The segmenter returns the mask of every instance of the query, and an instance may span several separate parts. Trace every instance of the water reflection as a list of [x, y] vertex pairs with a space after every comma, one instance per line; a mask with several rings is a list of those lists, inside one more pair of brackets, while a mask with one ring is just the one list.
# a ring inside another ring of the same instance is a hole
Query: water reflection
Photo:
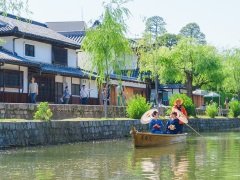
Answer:
[[186, 143], [177, 144], [165, 147], [145, 148], [134, 149], [130, 139], [126, 140], [74, 144], [54, 146], [44, 147], [22, 148], [0, 151], [0, 179], [35, 179], [39, 180], [44, 179], [96, 179], [135, 179], [152, 179], [157, 180], [174, 179], [178, 180], [193, 179], [240, 179], [240, 171], [238, 167], [240, 161], [240, 133], [225, 133], [205, 134], [206, 139], [194, 136], [189, 136]]

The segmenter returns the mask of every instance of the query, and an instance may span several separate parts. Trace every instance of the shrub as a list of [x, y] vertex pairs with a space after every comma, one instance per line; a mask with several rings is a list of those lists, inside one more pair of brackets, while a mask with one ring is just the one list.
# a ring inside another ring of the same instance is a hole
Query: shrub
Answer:
[[240, 114], [240, 105], [239, 101], [235, 100], [236, 101], [231, 101], [229, 104], [230, 108], [229, 113], [230, 116], [234, 117], [238, 117]]
[[137, 94], [136, 97], [134, 97], [130, 98], [127, 102], [127, 106], [126, 110], [127, 112], [127, 116], [134, 119], [140, 119], [143, 114], [151, 108], [152, 104], [149, 104], [147, 103], [145, 98]]
[[36, 112], [34, 116], [35, 121], [36, 120], [40, 120], [49, 121], [52, 115], [52, 113], [50, 109], [48, 107], [48, 102], [41, 102], [37, 107], [38, 110]]
[[209, 105], [208, 107], [207, 105], [206, 112], [207, 116], [212, 117], [210, 118], [215, 118], [215, 117], [218, 113], [218, 107], [217, 109], [216, 105]]
[[[192, 101], [193, 100], [186, 95], [186, 94], [175, 93], [173, 94], [172, 95], [169, 101], [169, 104], [171, 107], [174, 106], [174, 101], [179, 98], [180, 98], [184, 101], [182, 105], [184, 106], [187, 112], [188, 116], [194, 116], [196, 115], [196, 111], [195, 106]], [[169, 108], [167, 112], [167, 114], [170, 114], [172, 110], [172, 108]]]

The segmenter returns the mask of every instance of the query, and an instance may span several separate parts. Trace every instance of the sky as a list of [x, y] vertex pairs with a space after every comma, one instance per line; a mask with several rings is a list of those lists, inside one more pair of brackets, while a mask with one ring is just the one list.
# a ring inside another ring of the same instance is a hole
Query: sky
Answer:
[[[146, 17], [159, 16], [163, 18], [166, 23], [166, 28], [168, 32], [178, 34], [181, 28], [187, 24], [195, 21], [200, 27], [201, 31], [206, 35], [207, 42], [218, 47], [240, 47], [240, 0], [135, 0], [128, 3], [126, 6], [131, 12], [131, 17], [127, 20], [127, 24], [129, 27], [128, 37], [133, 38], [141, 37], [142, 32], [144, 31], [145, 25], [142, 18]], [[79, 21], [84, 20], [91, 27], [90, 21], [96, 20], [103, 13], [102, 0], [29, 0], [29, 9], [34, 13], [26, 16], [31, 19], [42, 22], [69, 21]], [[109, 0], [105, 0], [105, 2], [109, 2]]]

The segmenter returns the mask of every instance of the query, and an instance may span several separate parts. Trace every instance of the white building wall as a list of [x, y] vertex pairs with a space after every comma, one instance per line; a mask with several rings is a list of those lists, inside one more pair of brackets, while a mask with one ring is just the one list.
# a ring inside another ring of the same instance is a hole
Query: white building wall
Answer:
[[[21, 39], [15, 39], [15, 51], [18, 55], [27, 59], [40, 62], [52, 64], [52, 46], [49, 44], [39, 42], [25, 39], [19, 38]], [[13, 52], [13, 39], [14, 37], [10, 36], [12, 37], [0, 37], [6, 41], [3, 44], [3, 48], [4, 48], [9, 51]], [[35, 45], [35, 57], [33, 57], [25, 56], [25, 44]]]
[[[23, 91], [24, 93], [28, 93], [28, 68], [26, 67], [20, 66], [20, 71], [23, 71]], [[2, 69], [17, 70], [17, 71], [19, 70], [19, 66], [17, 65], [6, 64], [0, 68]], [[18, 88], [5, 88], [5, 91], [8, 92], [19, 92], [19, 90]], [[21, 92], [22, 92], [22, 88], [20, 91]], [[2, 91], [2, 88], [1, 89]]]
[[68, 49], [68, 67], [71, 67], [76, 68], [77, 66], [77, 57], [76, 50]]
[[[123, 86], [126, 86], [138, 88], [146, 88], [146, 84], [142, 83], [139, 83], [135, 82], [137, 83], [133, 82], [123, 81], [121, 82]], [[119, 81], [115, 80], [111, 80], [110, 83], [114, 85], [118, 85], [119, 83]]]
[[92, 67], [91, 61], [89, 60], [91, 57], [88, 53], [84, 52], [78, 51], [77, 55], [78, 59], [78, 63], [77, 63], [80, 68], [86, 70], [91, 70], [91, 65]]
[[90, 97], [93, 98], [98, 98], [98, 89], [97, 82], [94, 80], [90, 80], [90, 88], [94, 89], [90, 91]]
[[76, 84], [80, 85], [80, 79], [78, 78], [72, 78], [72, 84]]

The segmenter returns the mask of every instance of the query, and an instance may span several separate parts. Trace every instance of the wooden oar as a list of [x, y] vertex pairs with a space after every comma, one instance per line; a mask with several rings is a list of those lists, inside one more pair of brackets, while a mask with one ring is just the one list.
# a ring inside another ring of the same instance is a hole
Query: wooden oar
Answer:
[[193, 128], [188, 124], [186, 124], [187, 126], [200, 136], [204, 138], [204, 136], [203, 136], [199, 133]]

